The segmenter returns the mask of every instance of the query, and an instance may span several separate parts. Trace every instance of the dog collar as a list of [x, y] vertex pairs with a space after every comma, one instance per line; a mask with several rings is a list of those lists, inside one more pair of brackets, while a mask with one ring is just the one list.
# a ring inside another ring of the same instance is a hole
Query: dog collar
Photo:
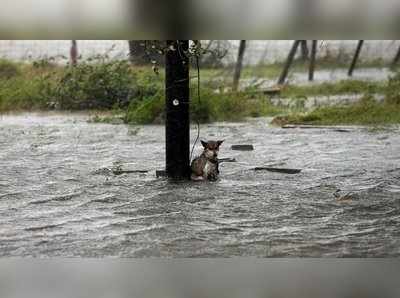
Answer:
[[208, 159], [206, 159], [212, 163], [217, 164], [218, 162], [218, 160]]
[[201, 154], [201, 156], [205, 157], [209, 162], [216, 164], [218, 163], [218, 159], [216, 160], [211, 159], [205, 156], [205, 154]]

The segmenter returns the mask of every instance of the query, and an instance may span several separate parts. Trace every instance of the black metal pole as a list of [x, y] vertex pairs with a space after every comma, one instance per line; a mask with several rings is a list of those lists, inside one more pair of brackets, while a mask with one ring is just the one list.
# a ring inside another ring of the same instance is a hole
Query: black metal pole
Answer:
[[312, 40], [311, 54], [310, 58], [309, 73], [309, 81], [313, 81], [314, 79], [315, 62], [316, 58], [317, 46], [317, 40]]
[[180, 40], [178, 41], [167, 41], [167, 46], [168, 50], [166, 51], [165, 60], [166, 110], [166, 173], [169, 178], [180, 179], [189, 179], [190, 175], [190, 132], [189, 109], [189, 60], [185, 52], [188, 50], [189, 40]]
[[391, 66], [391, 68], [394, 68], [399, 61], [400, 59], [400, 46], [397, 51], [396, 55], [393, 60]]
[[246, 46], [246, 40], [240, 40], [240, 43], [238, 52], [238, 56], [235, 68], [232, 90], [235, 91], [237, 91], [241, 74], [242, 67], [244, 54]]
[[364, 40], [359, 40], [358, 43], [354, 56], [352, 61], [348, 72], [348, 76], [352, 76], [353, 72], [355, 67], [364, 42]]
[[283, 70], [279, 78], [278, 83], [280, 85], [284, 84], [285, 81], [288, 74], [288, 72], [294, 59], [298, 47], [301, 41], [299, 40], [295, 40], [291, 49], [289, 53]]

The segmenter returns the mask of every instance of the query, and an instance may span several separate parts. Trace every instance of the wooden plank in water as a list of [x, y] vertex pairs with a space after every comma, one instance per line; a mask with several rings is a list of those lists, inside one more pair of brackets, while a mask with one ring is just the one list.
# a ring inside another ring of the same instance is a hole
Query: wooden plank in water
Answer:
[[257, 167], [253, 169], [256, 171], [267, 171], [280, 173], [289, 174], [297, 174], [301, 172], [301, 169], [294, 169], [282, 168], [264, 167]]
[[244, 144], [242, 145], [233, 145], [231, 146], [231, 150], [242, 151], [253, 151], [254, 149], [253, 145], [249, 144]]
[[220, 158], [222, 159], [218, 159], [219, 164], [220, 163], [225, 162], [236, 162], [236, 159], [234, 158]]
[[130, 174], [133, 173], [147, 173], [150, 171], [146, 170], [127, 170], [117, 169], [113, 169], [112, 171], [114, 175]]
[[284, 129], [328, 129], [340, 132], [350, 132], [350, 131], [349, 127], [343, 126], [330, 126], [312, 125], [302, 125], [288, 124], [281, 127]]

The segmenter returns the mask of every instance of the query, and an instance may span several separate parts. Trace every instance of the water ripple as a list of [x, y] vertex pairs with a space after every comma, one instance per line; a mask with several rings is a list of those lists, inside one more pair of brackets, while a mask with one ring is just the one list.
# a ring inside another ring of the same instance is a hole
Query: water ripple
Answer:
[[[361, 127], [343, 132], [320, 129], [304, 130], [286, 130], [267, 126], [264, 118], [245, 123], [219, 123], [202, 126], [202, 138], [226, 139], [220, 152], [223, 157], [235, 157], [238, 162], [221, 164], [221, 179], [212, 183], [169, 183], [164, 179], [155, 179], [154, 171], [164, 167], [164, 126], [140, 126], [140, 137], [128, 134], [129, 128], [123, 125], [87, 124], [85, 115], [47, 115], [23, 114], [19, 116], [5, 116], [0, 119], [0, 146], [0, 240], [1, 256], [116, 256], [135, 257], [152, 256], [185, 257], [267, 256], [280, 257], [294, 256], [343, 257], [351, 256], [364, 257], [399, 256], [400, 222], [400, 168], [395, 166], [400, 158], [398, 128], [375, 133]], [[299, 168], [304, 171], [297, 175], [252, 171], [255, 166]], [[117, 165], [148, 171], [145, 175], [127, 174], [116, 176], [109, 170]], [[256, 149], [251, 152], [230, 151], [230, 145], [252, 143]]]

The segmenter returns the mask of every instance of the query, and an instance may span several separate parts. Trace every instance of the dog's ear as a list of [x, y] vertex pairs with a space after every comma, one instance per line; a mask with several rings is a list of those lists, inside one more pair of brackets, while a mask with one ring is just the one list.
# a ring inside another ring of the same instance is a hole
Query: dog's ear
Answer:
[[218, 140], [217, 143], [218, 147], [220, 147], [220, 145], [225, 141], [223, 140]]
[[207, 148], [208, 144], [206, 141], [201, 140], [201, 143], [204, 148]]

